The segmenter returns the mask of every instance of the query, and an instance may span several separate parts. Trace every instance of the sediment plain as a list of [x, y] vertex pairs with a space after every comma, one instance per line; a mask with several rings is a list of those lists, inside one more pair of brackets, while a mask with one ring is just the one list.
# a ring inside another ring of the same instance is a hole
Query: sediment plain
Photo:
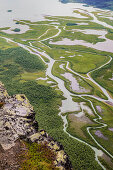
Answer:
[[18, 25], [22, 25], [21, 30], [24, 28], [30, 28], [24, 32], [14, 32], [12, 34], [11, 28], [0, 28], [0, 59], [1, 63], [0, 72], [0, 79], [5, 85], [10, 95], [21, 94], [25, 94], [33, 106], [36, 113], [35, 119], [39, 124], [39, 129], [45, 129], [54, 139], [62, 144], [66, 153], [67, 153], [72, 164], [73, 169], [113, 169], [113, 137], [113, 63], [113, 41], [112, 37], [113, 31], [113, 22], [111, 18], [113, 17], [113, 12], [111, 11], [88, 7], [82, 6], [84, 7], [73, 9], [74, 16], [45, 16], [45, 20], [33, 22], [29, 20], [15, 20], [16, 26], [18, 29]]

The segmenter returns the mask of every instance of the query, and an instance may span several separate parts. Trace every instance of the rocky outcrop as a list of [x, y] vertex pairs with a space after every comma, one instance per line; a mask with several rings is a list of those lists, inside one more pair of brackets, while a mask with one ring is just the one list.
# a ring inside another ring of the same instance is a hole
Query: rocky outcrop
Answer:
[[9, 96], [6, 90], [5, 89], [4, 85], [0, 82], [0, 138], [1, 150], [3, 149], [4, 151], [8, 150], [13, 147], [16, 143], [17, 140], [20, 139], [25, 140], [29, 142], [35, 142], [44, 144], [45, 143], [51, 150], [55, 152], [56, 158], [54, 162], [56, 168], [57, 167], [59, 169], [71, 169], [71, 164], [67, 155], [64, 151], [62, 145], [55, 141], [49, 136], [48, 135], [44, 130], [38, 131], [38, 124], [35, 120], [35, 113], [33, 109], [33, 108], [24, 94], [19, 95]]

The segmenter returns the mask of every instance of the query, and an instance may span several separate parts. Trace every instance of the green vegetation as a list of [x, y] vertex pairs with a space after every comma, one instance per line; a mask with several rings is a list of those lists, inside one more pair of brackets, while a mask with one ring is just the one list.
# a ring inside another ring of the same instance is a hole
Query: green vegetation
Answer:
[[109, 170], [113, 170], [112, 166], [113, 164], [111, 161], [109, 166], [108, 164], [107, 164], [105, 159], [100, 157], [99, 156], [99, 161], [102, 163], [105, 168]]
[[66, 51], [73, 51], [71, 52], [75, 51], [81, 53], [81, 52], [86, 53], [87, 53], [90, 54], [88, 53], [95, 54], [104, 56], [108, 55], [113, 56], [113, 54], [109, 52], [100, 51], [92, 48], [87, 47], [80, 45], [72, 45], [74, 46], [68, 45], [69, 46], [65, 45], [57, 45], [49, 44], [49, 41], [42, 42], [44, 43], [44, 44], [52, 48], [56, 48], [58, 50], [62, 50], [62, 49]]
[[42, 35], [40, 39], [38, 40], [42, 40], [53, 36], [57, 34], [58, 33], [58, 29], [49, 29], [45, 35]]
[[6, 42], [6, 40], [0, 37], [0, 49], [5, 49], [10, 48], [17, 47], [17, 45], [11, 42], [9, 43]]
[[108, 32], [108, 34], [106, 36], [108, 39], [113, 40], [113, 30], [109, 29]]
[[[75, 170], [76, 169], [78, 168], [83, 169], [89, 167], [89, 169], [101, 169], [97, 162], [95, 161], [94, 156], [94, 152], [87, 146], [71, 138], [66, 134], [63, 131], [63, 123], [61, 119], [58, 115], [59, 111], [58, 109], [61, 104], [61, 99], [63, 99], [62, 95], [57, 94], [57, 91], [53, 90], [51, 87], [43, 85], [39, 85], [36, 81], [21, 81], [21, 74], [25, 72], [26, 67], [22, 64], [17, 63], [18, 54], [23, 56], [25, 52], [28, 56], [28, 53], [20, 48], [16, 48], [16, 52], [19, 51], [19, 52], [16, 56], [15, 53], [15, 48], [13, 49], [12, 48], [4, 51], [2, 49], [0, 54], [2, 63], [0, 74], [0, 78], [1, 80], [5, 85], [10, 95], [21, 93], [26, 95], [29, 100], [34, 107], [36, 114], [36, 120], [38, 121], [40, 130], [41, 128], [45, 129], [48, 133], [49, 135], [53, 136], [54, 139], [62, 143], [63, 145], [65, 150], [68, 154]], [[37, 67], [36, 70], [33, 70], [38, 72]], [[26, 70], [32, 70], [31, 66], [30, 69]], [[29, 165], [29, 162], [26, 164]], [[29, 64], [28, 67], [29, 68]]]
[[[100, 170], [101, 168], [95, 159], [95, 153], [90, 147], [68, 136], [63, 130], [63, 122], [61, 118], [58, 114], [60, 112], [59, 108], [62, 104], [61, 102], [64, 98], [61, 91], [58, 89], [58, 84], [49, 77], [48, 80], [36, 80], [37, 78], [46, 77], [45, 72], [46, 66], [37, 55], [33, 55], [13, 43], [6, 42], [4, 39], [0, 38], [0, 79], [5, 85], [10, 95], [21, 93], [26, 95], [30, 102], [33, 106], [36, 113], [36, 119], [39, 125], [39, 129], [45, 129], [49, 135], [62, 144], [72, 163], [73, 169], [79, 169], [83, 170], [86, 169], [91, 170], [93, 169]], [[102, 30], [106, 28], [96, 23], [90, 21], [90, 17], [85, 19], [83, 18], [80, 19], [72, 17], [53, 17], [45, 16], [50, 21], [29, 22], [31, 21], [16, 21], [16, 24], [28, 25], [30, 29], [26, 33], [17, 35], [11, 34], [10, 35], [0, 31], [0, 35], [11, 38], [15, 41], [30, 46], [29, 42], [41, 52], [45, 51], [50, 57], [56, 60], [52, 69], [52, 74], [57, 77], [61, 78], [64, 82], [67, 89], [74, 94], [75, 94], [70, 87], [70, 82], [60, 74], [67, 72], [70, 73], [72, 72], [66, 69], [66, 63], [69, 62], [69, 67], [75, 71], [86, 77], [88, 72], [99, 67], [109, 61], [109, 56], [113, 56], [113, 53], [103, 52], [82, 46], [68, 46], [62, 45], [60, 46], [49, 44], [49, 39], [45, 41], [43, 40], [56, 35], [59, 31], [53, 21], [58, 22], [57, 26], [62, 31], [57, 37], [53, 38], [53, 41], [57, 41], [63, 38], [68, 38], [72, 40], [76, 39], [80, 40], [84, 40], [91, 43], [96, 43], [104, 40], [95, 35], [87, 35], [78, 31], [76, 32], [72, 30], [77, 29], [91, 29]], [[94, 127], [101, 126], [92, 120], [98, 117], [94, 114], [89, 115], [87, 110], [83, 109], [84, 113], [84, 121], [80, 122], [75, 116], [78, 112], [70, 113], [65, 113], [69, 124], [67, 129], [70, 134], [83, 140], [100, 149], [94, 142], [88, 134], [86, 128], [89, 126]], [[26, 158], [22, 165], [24, 169], [35, 168], [38, 164], [39, 168], [53, 169], [50, 165], [53, 162], [54, 154], [52, 159], [50, 158], [52, 153], [49, 153], [46, 147], [36, 144], [30, 144], [25, 143], [29, 151], [25, 154]], [[106, 136], [107, 136], [110, 142], [110, 147], [112, 144], [112, 133], [107, 129], [113, 125], [112, 114], [113, 110], [110, 106], [87, 97], [89, 99], [93, 102], [95, 109], [97, 105], [102, 107], [102, 113], [98, 112], [98, 113], [103, 119], [99, 121], [106, 123], [108, 127], [100, 131]], [[112, 79], [111, 81], [113, 70], [113, 61], [110, 64], [99, 70], [92, 73], [92, 76], [95, 80], [112, 93], [113, 92]], [[80, 87], [90, 90], [86, 94], [91, 94], [106, 99], [106, 97], [100, 89], [89, 80], [81, 78], [73, 74], [80, 86]], [[109, 151], [113, 151], [113, 148], [108, 147], [107, 141], [104, 140], [97, 137], [94, 130], [90, 131], [95, 137], [99, 143]], [[73, 97], [74, 101], [79, 103], [84, 102], [86, 106], [92, 110], [89, 102], [79, 97]], [[42, 54], [42, 57], [48, 64], [49, 60]], [[78, 25], [83, 22], [87, 23], [89, 25]], [[63, 69], [59, 66], [62, 64], [64, 64]], [[47, 81], [53, 81], [51, 84], [47, 83]], [[108, 30], [111, 35], [113, 30]], [[55, 85], [55, 88], [50, 86]], [[43, 151], [46, 150], [47, 154]], [[38, 150], [40, 152], [34, 152]]]
[[110, 152], [112, 155], [113, 153], [113, 148], [112, 143], [113, 141], [112, 136], [113, 132], [107, 129], [108, 128], [104, 128], [100, 130], [99, 129], [100, 133], [104, 136], [102, 137], [98, 137], [96, 134], [95, 136], [96, 130], [93, 130], [91, 131], [96, 140], [103, 146], [104, 146], [104, 148]]
[[51, 26], [43, 25], [29, 25], [30, 29], [30, 31], [29, 29], [26, 33], [20, 34], [15, 34], [17, 35], [13, 34], [9, 34], [11, 35], [5, 33], [1, 31], [0, 34], [1, 36], [5, 36], [11, 38], [16, 38], [17, 40], [23, 38], [21, 39], [26, 39], [26, 40], [30, 39], [34, 40], [33, 39], [37, 40], [37, 38], [39, 38], [43, 33], [44, 35], [45, 31], [47, 31], [49, 29], [55, 28], [54, 27], [50, 25]]
[[82, 55], [81, 53], [81, 56], [79, 55], [72, 58], [68, 58], [68, 61], [70, 61], [72, 69], [76, 71], [76, 72], [85, 73], [89, 72], [89, 71], [99, 67], [101, 65], [107, 62], [108, 61], [108, 57], [106, 56], [97, 55], [89, 54], [84, 54]]
[[14, 24], [20, 24], [18, 21]]
[[[107, 127], [100, 129], [96, 129], [99, 130], [100, 130], [105, 137], [105, 140], [103, 137], [99, 137], [95, 135], [96, 130], [93, 130], [91, 131], [96, 140], [105, 148], [110, 152], [111, 152], [111, 154], [113, 153], [112, 140], [112, 136], [113, 132], [109, 130], [109, 128], [113, 128], [113, 107], [111, 106], [109, 106], [106, 104], [90, 98], [87, 99], [90, 99], [93, 103], [94, 107], [95, 107], [97, 112], [102, 118], [103, 119], [99, 121], [108, 125], [107, 126]], [[98, 106], [101, 109], [97, 109]]]
[[16, 28], [12, 31], [16, 32], [20, 32], [20, 29], [18, 28]]
[[[41, 47], [41, 44], [34, 42], [33, 45], [37, 47], [38, 46], [43, 49], [47, 51], [47, 52], [51, 57], [52, 58], [59, 60], [59, 58], [62, 62], [67, 61], [69, 61], [72, 69], [77, 72], [85, 74], [90, 71], [96, 68], [97, 68], [103, 64], [110, 60], [109, 59], [108, 55], [111, 55], [108, 53], [101, 53], [99, 54], [95, 49], [94, 51], [84, 47], [80, 47], [80, 52], [78, 46], [73, 46], [75, 47], [69, 46], [65, 46], [49, 45], [52, 48], [50, 49], [47, 47]], [[86, 49], [87, 51], [84, 50]], [[65, 58], [60, 58], [63, 57]]]
[[105, 88], [113, 95], [113, 88], [112, 84], [113, 84], [112, 78], [113, 68], [113, 60], [110, 62], [111, 63], [102, 68], [92, 73], [92, 77], [102, 86]]
[[110, 20], [110, 19], [103, 16], [104, 17], [98, 17], [99, 20], [105, 22], [110, 25], [113, 26], [113, 20]]
[[[25, 70], [29, 72], [33, 72], [39, 70], [43, 70], [45, 68], [43, 63], [42, 62], [36, 55], [32, 55], [25, 51], [25, 54], [23, 49], [22, 48], [20, 51], [20, 54], [18, 49], [18, 56], [15, 60], [16, 63], [20, 64], [20, 66], [22, 66]], [[21, 54], [22, 52], [22, 56]]]
[[76, 23], [66, 23], [67, 26], [71, 26], [78, 25]]
[[[13, 66], [14, 62], [24, 69], [26, 70], [24, 71], [33, 72], [40, 70], [44, 70], [45, 68], [44, 64], [43, 63], [40, 58], [39, 58], [35, 55], [33, 55], [23, 49], [24, 48], [19, 47], [17, 48], [10, 48], [4, 51], [2, 50], [0, 50], [0, 62], [2, 62], [3, 63], [4, 61], [4, 65], [3, 66], [8, 69], [8, 68], [10, 69], [15, 66]], [[16, 67], [13, 72], [14, 72], [14, 75], [16, 71]], [[6, 70], [6, 72], [9, 72], [9, 70]]]
[[12, 10], [7, 10], [7, 12], [12, 12]]
[[91, 43], [96, 44], [98, 42], [102, 42], [106, 40], [99, 38], [99, 36], [97, 35], [86, 34], [82, 33], [78, 30], [78, 31], [69, 30], [68, 32], [67, 28], [68, 29], [67, 27], [66, 30], [63, 30], [62, 31], [60, 35], [53, 39], [53, 42], [59, 41], [63, 39], [63, 38], [67, 38], [72, 40], [72, 41], [76, 39], [80, 40], [84, 40]]
[[72, 12], [79, 14], [84, 17], [88, 19], [87, 20], [89, 19], [90, 21], [92, 18], [92, 17], [86, 13], [85, 14], [85, 9], [83, 12], [77, 11], [79, 10], [75, 10]]
[[46, 144], [30, 143], [30, 144], [25, 142], [24, 144], [26, 148], [26, 150], [19, 156], [20, 158], [20, 168], [21, 166], [20, 170], [24, 170], [28, 169], [35, 170], [40, 169], [47, 170], [51, 170], [56, 169], [53, 164], [54, 160], [55, 160], [55, 156], [54, 152], [47, 147]]
[[[77, 21], [76, 20], [72, 22], [74, 22], [76, 21], [76, 24], [77, 23], [83, 23], [83, 22], [88, 24], [86, 25], [81, 25], [83, 24], [80, 25], [78, 24], [72, 27], [73, 26], [66, 26], [66, 30], [70, 30], [71, 32], [71, 29], [91, 29], [100, 30], [107, 29], [105, 27], [99, 24], [95, 23], [91, 21], [87, 21], [86, 19], [86, 21], [82, 19], [82, 21], [78, 21], [77, 19]], [[68, 22], [70, 21], [65, 21], [65, 24]]]
[[36, 80], [37, 78], [43, 76], [41, 77], [45, 77], [45, 72], [43, 71], [39, 71], [41, 72], [33, 72], [35, 73], [31, 72], [25, 72], [21, 74], [21, 80], [26, 80], [24, 81], [31, 80]]
[[[62, 75], [63, 74], [66, 72], [68, 73], [68, 70], [65, 68], [66, 62], [63, 61], [61, 62], [62, 61], [58, 62], [60, 61], [56, 62], [55, 63], [52, 70], [52, 74], [57, 77], [58, 77], [63, 80], [64, 80], [66, 88], [71, 92], [75, 93], [76, 95], [76, 93], [81, 94], [85, 93], [88, 94], [92, 94], [93, 92], [92, 86], [91, 86], [84, 80], [78, 76], [73, 74], [72, 75], [76, 80], [78, 83], [80, 87], [80, 88], [84, 88], [85, 89], [84, 92], [79, 92], [79, 90], [75, 92], [76, 91], [72, 90], [71, 86], [71, 82]], [[63, 62], [65, 70], [61, 69], [60, 66]]]

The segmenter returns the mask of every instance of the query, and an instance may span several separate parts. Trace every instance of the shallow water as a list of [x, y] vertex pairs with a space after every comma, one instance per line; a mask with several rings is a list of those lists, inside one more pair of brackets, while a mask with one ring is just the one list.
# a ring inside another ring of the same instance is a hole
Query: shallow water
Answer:
[[[33, 48], [32, 49], [36, 52], [33, 52], [26, 46], [22, 44], [18, 43], [17, 44], [30, 52], [30, 53], [38, 55], [41, 57], [40, 55], [43, 55], [49, 59], [50, 61], [48, 64], [47, 62], [48, 66], [48, 67], [46, 71], [46, 76], [49, 76], [50, 77], [58, 83], [58, 85], [59, 89], [63, 92], [63, 96], [67, 99], [66, 100], [62, 100], [62, 107], [61, 105], [60, 110], [61, 112], [59, 114], [63, 120], [64, 124], [64, 129], [63, 129], [65, 133], [67, 133], [69, 136], [70, 137], [89, 146], [94, 150], [95, 154], [95, 159], [102, 168], [103, 169], [105, 169], [103, 165], [99, 162], [98, 157], [98, 156], [102, 156], [103, 154], [103, 152], [83, 141], [78, 138], [75, 137], [69, 134], [66, 130], [67, 126], [68, 126], [68, 122], [67, 121], [66, 116], [62, 116], [61, 113], [72, 112], [76, 111], [80, 111], [80, 106], [76, 101], [75, 103], [72, 99], [72, 93], [69, 92], [66, 88], [64, 84], [64, 82], [61, 78], [60, 80], [59, 78], [54, 76], [51, 71], [54, 63], [56, 61], [53, 59], [49, 57], [51, 56], [49, 56], [44, 52], [40, 52]], [[90, 131], [91, 127], [88, 127], [87, 130], [92, 139], [96, 142], [99, 147], [100, 145], [100, 148], [104, 150], [112, 159], [113, 157], [113, 156], [99, 144], [91, 134]], [[91, 105], [93, 110], [100, 120], [102, 118], [97, 114], [93, 105], [91, 101], [90, 100], [86, 100], [89, 101]], [[101, 122], [102, 127], [97, 127], [99, 128], [106, 127], [106, 125], [102, 123]], [[13, 40], [6, 38], [4, 38], [8, 41], [13, 42]], [[84, 96], [83, 94], [81, 97]], [[98, 122], [97, 120], [94, 121]], [[110, 60], [109, 63], [111, 60], [110, 58]]]
[[61, 74], [61, 75], [70, 81], [71, 85], [70, 86], [73, 91], [79, 93], [86, 93], [91, 91], [86, 89], [85, 88], [80, 86], [79, 83], [75, 77], [73, 77], [73, 75], [71, 73], [65, 72], [65, 74]]
[[[8, 34], [20, 34], [24, 33], [29, 30], [29, 26], [25, 25], [18, 24], [17, 26], [16, 24], [10, 28], [6, 30], [4, 30], [2, 31]], [[17, 28], [18, 28], [21, 30], [18, 32], [12, 31]]]
[[90, 24], [86, 23], [82, 22], [84, 23], [75, 23], [78, 25], [88, 25]]
[[104, 136], [100, 130], [97, 130], [95, 133], [95, 135], [99, 137], [99, 138], [103, 138], [104, 140], [108, 140], [108, 138]]
[[113, 128], [108, 128], [109, 130], [113, 132]]
[[64, 68], [65, 64], [61, 64], [60, 66], [59, 64], [59, 68], [64, 69], [62, 70], [66, 70]]
[[113, 41], [108, 39], [105, 39], [107, 40], [103, 42], [99, 42], [95, 44], [90, 43], [83, 40], [76, 40], [76, 39], [73, 41], [67, 38], [65, 38], [60, 41], [54, 42], [50, 41], [50, 44], [59, 45], [80, 45], [92, 48], [99, 50], [108, 52], [112, 52], [113, 54]]
[[[81, 102], [80, 105], [80, 107], [82, 111], [77, 114], [73, 114], [77, 117], [80, 118], [85, 116], [85, 112], [90, 115], [93, 115], [93, 113], [91, 109], [89, 109], [91, 108], [87, 106], [85, 102]], [[87, 120], [86, 119], [86, 121], [87, 121]]]
[[107, 33], [107, 31], [103, 30], [99, 30], [89, 29], [79, 30], [81, 29], [72, 29], [72, 31], [81, 32], [85, 34], [99, 35], [100, 35], [99, 38], [104, 38], [105, 40], [105, 36]]
[[[60, 109], [62, 113], [68, 112], [69, 111], [73, 112], [74, 111], [79, 111], [80, 109], [80, 108], [79, 104], [74, 102], [72, 99], [71, 95], [72, 95], [65, 87], [63, 80], [61, 80], [58, 78], [52, 75], [51, 71], [52, 69], [52, 67], [55, 61], [49, 57], [46, 53], [43, 53], [43, 55], [49, 59], [50, 61], [50, 63], [48, 63], [48, 67], [47, 70], [46, 75], [49, 76], [57, 82], [58, 84], [59, 89], [63, 92], [63, 96], [67, 99], [62, 101], [62, 105]], [[19, 18], [21, 16], [23, 20], [24, 19], [28, 17], [31, 17], [30, 20], [34, 19], [35, 20], [40, 20], [45, 14], [46, 13], [41, 13], [40, 10], [37, 12], [40, 12], [39, 15], [37, 14], [34, 15], [35, 9], [37, 9], [37, 7], [33, 8], [33, 3], [36, 2], [36, 0], [32, 0], [32, 4], [31, 7], [26, 9], [24, 8], [22, 9], [25, 15], [22, 16], [18, 13], [19, 15], [18, 14]], [[97, 149], [91, 146], [90, 146], [95, 152], [96, 155], [94, 156], [97, 158], [94, 158], [98, 161], [97, 157], [98, 153], [102, 154], [102, 151], [100, 151]], [[47, 4], [44, 2], [50, 2], [50, 1], [55, 4], [56, 0], [45, 0], [47, 1], [41, 0], [42, 3], [41, 3], [42, 5]], [[16, 10], [12, 8], [7, 7], [9, 8], [7, 9], [12, 9], [14, 10], [10, 13], [8, 13], [8, 15], [12, 15], [11, 21], [12, 23], [13, 16], [14, 18], [13, 13]], [[46, 10], [43, 5], [43, 10], [41, 11], [48, 10], [47, 15], [55, 15], [51, 13], [51, 11], [49, 11], [49, 6]], [[81, 140], [74, 137], [69, 134], [67, 134], [71, 137], [83, 143], [84, 143], [89, 146], [90, 145], [82, 141]], [[28, 5], [26, 6], [29, 6], [29, 2], [31, 2], [31, 0], [19, 0], [19, 2], [23, 2], [23, 3], [27, 2]], [[68, 15], [70, 16], [70, 14], [68, 14], [66, 10], [66, 6], [60, 10], [63, 12], [64, 12], [63, 9], [65, 8], [66, 13], [64, 13], [64, 16]], [[69, 9], [71, 9], [71, 10], [68, 11], [71, 11], [71, 15], [73, 15], [75, 14], [72, 14], [72, 10], [71, 5], [72, 4], [68, 4]], [[67, 122], [65, 123], [64, 121], [64, 131], [66, 131]], [[54, 14], [56, 15], [58, 13], [63, 16], [63, 14], [60, 14], [58, 8], [57, 9], [57, 13]], [[11, 0], [11, 2], [15, 3], [18, 1]], [[37, 1], [38, 4], [41, 1], [39, 0], [37, 0]], [[29, 10], [30, 12], [30, 14], [26, 15], [28, 11], [29, 14]], [[9, 1], [8, 0], [4, 0], [4, 3], [5, 2]], [[38, 54], [42, 54], [41, 52], [38, 52]], [[52, 7], [50, 4], [50, 8], [52, 9]], [[32, 8], [33, 10], [34, 10], [33, 13], [32, 12]], [[25, 48], [26, 48], [26, 46], [22, 46]], [[90, 134], [89, 130], [88, 133]], [[52, 12], [54, 13], [56, 11]], [[17, 14], [17, 12], [14, 13]], [[3, 3], [3, 0], [1, 0], [2, 1]], [[61, 4], [64, 5], [66, 4]], [[64, 118], [66, 119], [65, 116]], [[81, 5], [80, 3], [79, 5]], [[74, 5], [72, 6], [74, 7]], [[58, 1], [57, 2], [58, 4]], [[69, 6], [70, 5], [70, 8]], [[31, 9], [31, 12], [30, 10]]]
[[[45, 15], [58, 16], [75, 16], [79, 18], [84, 17], [79, 14], [75, 14], [73, 13], [73, 9], [76, 7], [81, 8], [82, 6], [82, 4], [73, 4], [71, 3], [67, 4], [63, 4], [57, 0], [9, 0], [0, 0], [0, 27], [14, 26], [14, 21], [12, 20], [29, 20], [34, 21], [43, 20]], [[12, 12], [8, 12], [8, 10], [12, 10]]]

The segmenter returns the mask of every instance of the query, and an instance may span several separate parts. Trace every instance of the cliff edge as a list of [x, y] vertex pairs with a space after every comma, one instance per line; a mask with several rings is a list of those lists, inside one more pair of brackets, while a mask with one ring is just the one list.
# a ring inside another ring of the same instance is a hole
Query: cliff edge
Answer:
[[35, 113], [33, 109], [33, 108], [24, 94], [9, 96], [2, 82], [0, 82], [0, 169], [12, 169], [10, 170], [17, 169], [22, 169], [20, 163], [19, 165], [19, 160], [21, 163], [20, 156], [17, 155], [21, 155], [26, 149], [24, 142], [26, 142], [30, 144], [35, 143], [43, 145], [43, 146], [46, 145], [46, 150], [48, 149], [53, 153], [54, 157], [53, 161], [52, 163], [54, 168], [52, 169], [60, 169], [64, 170], [71, 169], [71, 164], [67, 155], [64, 151], [63, 146], [56, 141], [53, 140], [44, 130], [38, 131], [38, 124], [35, 120]]

